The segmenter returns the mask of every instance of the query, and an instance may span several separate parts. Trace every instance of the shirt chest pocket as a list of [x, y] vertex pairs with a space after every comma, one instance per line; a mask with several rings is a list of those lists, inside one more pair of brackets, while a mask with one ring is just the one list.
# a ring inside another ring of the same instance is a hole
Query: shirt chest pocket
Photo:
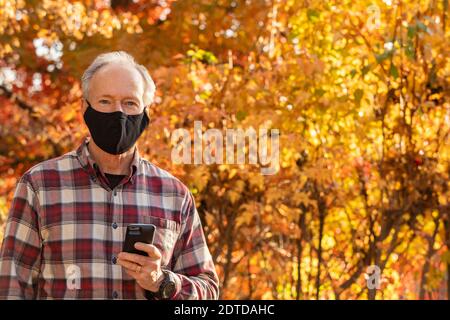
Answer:
[[155, 225], [156, 229], [154, 239], [154, 245], [161, 251], [162, 257], [161, 266], [166, 267], [170, 265], [171, 260], [173, 256], [174, 249], [177, 242], [180, 230], [180, 225], [175, 221], [156, 217], [152, 216], [142, 216], [142, 222], [147, 224], [151, 224]]

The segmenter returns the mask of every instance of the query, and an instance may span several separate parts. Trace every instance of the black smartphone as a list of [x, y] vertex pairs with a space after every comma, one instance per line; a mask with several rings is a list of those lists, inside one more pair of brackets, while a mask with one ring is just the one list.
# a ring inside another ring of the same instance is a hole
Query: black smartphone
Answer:
[[145, 256], [149, 255], [147, 253], [136, 249], [134, 246], [136, 242], [140, 242], [149, 244], [153, 244], [154, 237], [156, 228], [154, 224], [131, 224], [127, 226], [124, 244], [123, 245], [123, 251], [125, 252], [143, 255]]

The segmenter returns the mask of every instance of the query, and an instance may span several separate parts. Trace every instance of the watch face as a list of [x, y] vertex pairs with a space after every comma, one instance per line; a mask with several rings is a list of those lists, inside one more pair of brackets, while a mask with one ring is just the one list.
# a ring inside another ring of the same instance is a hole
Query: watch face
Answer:
[[168, 282], [164, 287], [162, 293], [163, 298], [166, 299], [170, 298], [175, 290], [175, 283], [173, 282]]

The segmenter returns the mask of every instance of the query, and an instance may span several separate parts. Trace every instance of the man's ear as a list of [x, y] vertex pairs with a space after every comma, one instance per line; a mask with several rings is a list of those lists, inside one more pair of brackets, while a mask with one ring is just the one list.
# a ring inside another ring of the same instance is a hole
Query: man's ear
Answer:
[[151, 104], [150, 104], [145, 107], [145, 111], [147, 115], [147, 116], [150, 120], [150, 110]]

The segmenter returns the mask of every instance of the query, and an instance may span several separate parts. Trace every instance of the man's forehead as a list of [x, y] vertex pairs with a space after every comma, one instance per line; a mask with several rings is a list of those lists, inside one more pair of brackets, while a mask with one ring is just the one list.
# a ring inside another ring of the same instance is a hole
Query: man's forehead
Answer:
[[108, 91], [114, 91], [124, 89], [127, 91], [133, 90], [137, 91], [142, 90], [143, 86], [143, 81], [142, 77], [138, 71], [132, 66], [128, 64], [113, 64], [113, 63], [102, 67], [95, 73], [91, 80], [91, 86], [95, 86], [96, 90], [105, 91], [104, 94], [108, 94]]

